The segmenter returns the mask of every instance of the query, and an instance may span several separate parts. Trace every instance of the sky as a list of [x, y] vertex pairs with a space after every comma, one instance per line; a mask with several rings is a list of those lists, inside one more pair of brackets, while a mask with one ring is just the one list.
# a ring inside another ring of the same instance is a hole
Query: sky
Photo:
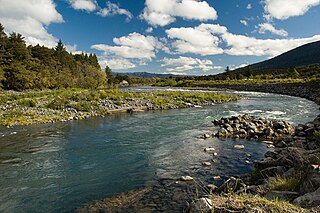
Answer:
[[320, 40], [320, 0], [173, 0], [49, 0], [0, 0], [0, 22], [5, 28], [6, 33], [17, 32], [24, 36], [27, 44], [54, 47], [59, 39], [64, 43], [68, 51], [74, 53], [95, 53], [103, 70], [107, 65], [115, 72], [139, 72], [166, 73], [182, 75], [209, 75], [224, 72], [227, 66], [233, 69], [268, 59], [301, 45]]

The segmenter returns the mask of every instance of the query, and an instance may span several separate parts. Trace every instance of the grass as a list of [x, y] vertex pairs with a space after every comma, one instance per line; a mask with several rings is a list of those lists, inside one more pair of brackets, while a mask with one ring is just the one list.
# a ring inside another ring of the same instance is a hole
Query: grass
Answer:
[[[26, 91], [25, 92], [3, 91], [0, 92], [0, 125], [6, 126], [25, 125], [36, 123], [44, 123], [62, 120], [68, 120], [72, 118], [82, 119], [86, 117], [104, 115], [110, 114], [110, 105], [116, 106], [121, 109], [125, 103], [129, 103], [134, 100], [138, 101], [146, 108], [146, 103], [152, 103], [152, 109], [163, 109], [182, 108], [189, 107], [189, 104], [204, 105], [218, 102], [233, 101], [237, 100], [237, 96], [224, 95], [212, 92], [208, 93], [194, 92], [151, 92], [145, 93], [125, 92], [117, 90], [97, 90], [75, 89], [60, 89], [58, 90]], [[108, 106], [101, 104], [101, 102], [108, 100]]]
[[320, 131], [316, 131], [313, 133], [314, 137], [319, 138], [320, 138]]
[[212, 201], [215, 213], [228, 212], [262, 212], [285, 213], [296, 213], [309, 212], [306, 210], [289, 203], [285, 201], [271, 200], [261, 197], [257, 195], [245, 194], [235, 195], [237, 194], [228, 194], [224, 196], [214, 195], [210, 197]]
[[277, 178], [271, 179], [268, 183], [268, 187], [270, 190], [279, 191], [295, 191], [299, 185], [300, 179], [294, 176], [294, 177], [287, 178], [279, 176], [275, 177]]

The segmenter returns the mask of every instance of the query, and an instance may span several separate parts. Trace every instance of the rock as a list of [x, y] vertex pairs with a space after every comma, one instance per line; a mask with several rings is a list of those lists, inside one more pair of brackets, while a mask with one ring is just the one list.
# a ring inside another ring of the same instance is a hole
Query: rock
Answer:
[[204, 151], [210, 153], [214, 153], [215, 149], [216, 148], [210, 147], [206, 148], [205, 147]]
[[267, 128], [263, 129], [263, 134], [267, 136], [271, 136], [273, 134], [273, 130], [270, 128]]
[[294, 204], [302, 207], [307, 208], [315, 207], [320, 205], [320, 186], [316, 191], [308, 193], [305, 194], [293, 200], [293, 202]]
[[211, 166], [211, 163], [209, 162], [202, 162], [202, 166]]
[[234, 145], [234, 148], [239, 149], [244, 149], [246, 147], [243, 145]]
[[190, 210], [189, 212], [192, 213], [210, 213], [212, 210], [212, 203], [211, 199], [207, 198], [200, 198], [197, 202], [191, 205]]
[[275, 147], [282, 148], [287, 147], [287, 144], [283, 141], [281, 141], [277, 143], [276, 142]]
[[203, 135], [203, 138], [206, 139], [211, 138], [211, 135], [207, 133]]
[[277, 158], [275, 157], [279, 154], [276, 152], [272, 151], [268, 151], [265, 153], [265, 157], [268, 158]]
[[273, 142], [271, 141], [261, 141], [261, 143], [270, 144], [268, 145], [273, 145]]
[[271, 167], [261, 170], [260, 173], [263, 177], [267, 178], [268, 177], [275, 177], [275, 176], [284, 174], [286, 172], [286, 168], [283, 166], [274, 166], [276, 167]]
[[212, 184], [208, 184], [207, 186], [212, 192], [216, 190], [218, 187], [216, 185]]
[[299, 196], [299, 193], [298, 192], [286, 191], [271, 191], [269, 192], [263, 197], [274, 200], [275, 199], [283, 200], [292, 202], [295, 199]]
[[213, 179], [216, 180], [220, 180], [222, 178], [219, 176], [214, 176]]
[[181, 176], [180, 180], [183, 181], [190, 181], [194, 180], [193, 177], [189, 176]]
[[271, 149], [276, 147], [275, 146], [271, 144], [266, 146], [268, 147], [267, 148]]

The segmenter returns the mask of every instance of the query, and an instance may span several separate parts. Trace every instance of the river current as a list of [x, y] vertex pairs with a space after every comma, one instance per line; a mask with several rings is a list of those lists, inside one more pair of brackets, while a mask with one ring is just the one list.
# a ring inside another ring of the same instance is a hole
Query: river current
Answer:
[[[250, 92], [227, 92], [237, 94], [246, 97], [236, 102], [224, 103], [206, 107], [127, 114], [117, 114], [102, 118], [93, 118], [85, 120], [9, 128], [0, 128], [0, 212], [69, 212], [80, 206], [93, 201], [150, 185], [160, 178], [169, 178], [176, 179], [185, 174], [191, 175], [201, 166], [201, 162], [211, 159], [202, 149], [211, 145], [217, 149], [217, 162], [211, 172], [224, 178], [236, 174], [243, 174], [252, 170], [252, 165], [245, 162], [249, 153], [252, 161], [261, 159], [267, 150], [266, 145], [258, 142], [250, 141], [234, 141], [230, 140], [222, 141], [215, 138], [204, 140], [199, 137], [207, 132], [212, 132], [214, 128], [211, 121], [223, 117], [241, 114], [248, 114], [271, 119], [283, 119], [296, 124], [311, 121], [319, 114], [318, 106], [312, 102], [304, 99], [274, 94], [269, 94]], [[141, 87], [130, 90], [143, 91], [153, 90], [158, 88]], [[235, 144], [244, 144], [246, 149], [238, 150], [233, 148]]]

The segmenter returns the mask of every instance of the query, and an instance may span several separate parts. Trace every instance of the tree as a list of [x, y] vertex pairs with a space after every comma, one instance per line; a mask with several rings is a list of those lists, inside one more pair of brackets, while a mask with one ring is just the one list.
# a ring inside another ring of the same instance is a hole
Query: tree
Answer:
[[6, 47], [8, 42], [8, 38], [5, 32], [4, 33], [4, 28], [2, 24], [0, 22], [0, 66], [6, 64], [7, 64], [6, 57]]
[[7, 45], [7, 50], [10, 55], [10, 58], [11, 56], [13, 60], [20, 61], [25, 61], [30, 58], [30, 54], [27, 48], [25, 43], [24, 38], [21, 34], [13, 32], [14, 33], [11, 33], [9, 37], [9, 41]]
[[230, 69], [228, 65], [225, 70], [226, 73], [229, 73], [230, 71]]
[[113, 80], [114, 80], [112, 75], [112, 71], [109, 66], [106, 66], [105, 69], [106, 76], [107, 80], [107, 82], [110, 86], [113, 82]]

